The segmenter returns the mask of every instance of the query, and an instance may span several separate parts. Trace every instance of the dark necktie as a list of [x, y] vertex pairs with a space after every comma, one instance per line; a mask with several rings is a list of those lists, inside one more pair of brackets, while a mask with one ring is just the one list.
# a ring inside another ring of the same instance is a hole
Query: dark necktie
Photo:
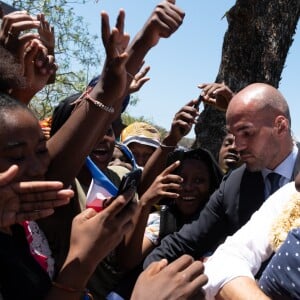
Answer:
[[281, 177], [282, 176], [276, 173], [272, 172], [267, 175], [267, 176], [270, 183], [271, 187], [269, 194], [269, 196], [271, 195], [280, 188], [279, 183]]

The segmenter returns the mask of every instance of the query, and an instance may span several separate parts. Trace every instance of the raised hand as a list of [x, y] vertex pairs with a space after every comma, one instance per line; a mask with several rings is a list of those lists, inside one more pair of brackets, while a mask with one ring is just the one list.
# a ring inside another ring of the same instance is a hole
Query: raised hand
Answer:
[[26, 79], [26, 87], [21, 89], [16, 90], [16, 89], [12, 91], [12, 95], [27, 105], [29, 103], [33, 96], [45, 86], [51, 76], [55, 73], [57, 69], [57, 65], [55, 62], [54, 56], [48, 54], [48, 50], [42, 43], [39, 39], [34, 39], [28, 43], [24, 49], [23, 65], [24, 71], [24, 75]]
[[142, 196], [139, 202], [140, 205], [146, 205], [150, 207], [158, 202], [161, 198], [168, 198], [175, 199], [179, 197], [178, 191], [181, 189], [182, 178], [178, 175], [172, 174], [175, 170], [180, 165], [180, 161], [176, 161], [165, 169], [162, 173], [158, 175], [152, 184]]
[[110, 29], [109, 18], [108, 14], [105, 12], [101, 12], [101, 25], [102, 41], [106, 51], [106, 63], [110, 63], [109, 61], [116, 58], [123, 53], [128, 45], [130, 37], [127, 33], [124, 33], [125, 10], [120, 10], [117, 18], [116, 25], [112, 30]]
[[130, 189], [123, 194], [114, 199], [109, 206], [99, 213], [92, 209], [87, 209], [79, 215], [73, 220], [70, 244], [70, 251], [66, 263], [78, 260], [84, 264], [91, 271], [96, 267], [98, 263], [112, 251], [122, 240], [127, 232], [133, 228], [133, 222], [132, 220], [136, 210], [137, 205], [135, 200], [131, 200], [134, 198], [134, 190]]
[[154, 152], [148, 161], [143, 171], [142, 182], [139, 187], [139, 194], [143, 194], [155, 179], [157, 175], [161, 172], [166, 164], [168, 154], [176, 148], [178, 143], [182, 137], [189, 133], [192, 127], [196, 122], [196, 119], [199, 114], [198, 111], [198, 100], [192, 100], [184, 106], [176, 113], [172, 122], [171, 129], [167, 136], [163, 140], [160, 147]]
[[167, 259], [160, 260], [162, 261], [152, 263], [139, 277], [135, 285], [131, 298], [131, 300], [148, 299], [152, 299], [161, 300], [170, 299], [174, 300], [195, 299], [199, 300], [204, 299], [204, 292], [202, 288], [208, 281], [207, 277], [204, 273], [204, 266], [202, 262], [193, 260], [193, 258], [187, 255], [184, 255], [168, 265]]
[[40, 21], [40, 25], [38, 28], [39, 38], [43, 44], [48, 50], [48, 54], [50, 55], [54, 55], [55, 42], [54, 27], [50, 25], [48, 21], [46, 21], [44, 14], [38, 14], [37, 16], [37, 20]]
[[201, 96], [202, 101], [207, 104], [213, 106], [214, 106], [218, 109], [224, 111], [226, 111], [229, 103], [234, 94], [230, 89], [230, 88], [223, 83], [203, 83], [197, 86], [201, 89], [202, 89]]
[[146, 75], [150, 69], [150, 66], [146, 66], [138, 73], [133, 77], [129, 87], [129, 89], [128, 93], [131, 94], [135, 92], [139, 91], [144, 84], [146, 82], [150, 80], [150, 78], [148, 77], [146, 77]]
[[169, 146], [176, 146], [179, 141], [186, 135], [189, 133], [192, 128], [192, 126], [196, 123], [196, 119], [199, 115], [198, 110], [198, 100], [191, 100], [176, 113], [172, 122], [171, 128], [170, 131], [166, 137], [163, 142], [163, 144], [167, 144]]
[[175, 0], [166, 0], [158, 4], [149, 18], [145, 24], [142, 31], [143, 33], [144, 39], [148, 46], [152, 47], [156, 45], [161, 37], [168, 38], [172, 34], [179, 28], [183, 21], [185, 15], [183, 11], [178, 8], [175, 4]]
[[[40, 40], [45, 47], [46, 47], [48, 51], [48, 55], [54, 56], [55, 42], [54, 27], [50, 26], [49, 22], [45, 20], [45, 18], [44, 14], [38, 14], [36, 18], [40, 21], [40, 25], [38, 29], [39, 37]], [[43, 74], [45, 73], [44, 62], [45, 60], [43, 56], [42, 56], [40, 61], [38, 56], [35, 62], [37, 66], [41, 68], [41, 73]], [[48, 84], [54, 83], [55, 81], [57, 67], [51, 69], [52, 71], [51, 75], [48, 80], [47, 83]], [[46, 66], [46, 71], [47, 69], [47, 64]]]
[[54, 212], [53, 208], [59, 206], [67, 204], [74, 193], [71, 189], [63, 189], [63, 185], [61, 182], [49, 181], [36, 181], [11, 183], [18, 172], [18, 166], [13, 165], [6, 171], [0, 174], [0, 227], [5, 227], [27, 220], [34, 220], [48, 216]]
[[[104, 210], [98, 214], [94, 209], [90, 208], [84, 211], [75, 217], [72, 223], [70, 246], [68, 254], [64, 264], [56, 278], [56, 286], [66, 286], [75, 291], [83, 291], [90, 277], [101, 260], [117, 246], [124, 237], [125, 233], [133, 227], [132, 219], [135, 212], [136, 202], [130, 201], [134, 195], [134, 190], [127, 190], [124, 194], [119, 196]], [[60, 287], [51, 289], [46, 299], [66, 299], [66, 295], [71, 299], [80, 298], [80, 293], [71, 293]]]
[[23, 49], [26, 43], [30, 41], [35, 38], [39, 38], [39, 35], [36, 33], [23, 33], [24, 31], [38, 28], [40, 26], [40, 22], [34, 17], [30, 15], [25, 11], [18, 11], [10, 13], [4, 16], [1, 24], [0, 35], [0, 43], [7, 49], [16, 57], [22, 62]]
[[[25, 66], [25, 75], [29, 84], [32, 86], [34, 83], [33, 81], [39, 80], [40, 82], [44, 82], [51, 75], [55, 74], [58, 67], [56, 63], [55, 64], [55, 59], [53, 55], [48, 55], [48, 50], [44, 44], [40, 40], [36, 39], [31, 42], [25, 50], [24, 62]], [[43, 79], [39, 79], [39, 76], [44, 77]], [[34, 64], [31, 62], [34, 61]]]
[[[17, 11], [4, 16], [0, 32], [0, 43], [15, 56], [22, 67], [20, 74], [25, 76], [26, 80], [26, 87], [19, 90], [13, 90], [12, 95], [26, 104], [28, 104], [33, 96], [44, 87], [46, 83], [54, 82], [55, 78], [55, 73], [57, 69], [54, 59], [54, 33], [48, 22], [45, 19], [44, 14], [38, 15], [38, 18], [29, 15], [26, 11]], [[31, 30], [33, 29], [37, 29], [38, 33], [23, 33], [27, 30]]]
[[127, 75], [125, 66], [128, 56], [126, 52], [119, 52], [121, 48], [124, 51], [127, 46], [129, 40], [128, 35], [123, 33], [125, 13], [121, 10], [118, 17], [117, 26], [110, 31], [109, 17], [106, 12], [101, 12], [102, 34], [102, 39], [106, 52], [106, 61], [99, 81], [90, 93], [91, 96], [97, 99], [99, 97], [110, 99], [110, 105], [112, 105], [111, 100], [114, 98], [115, 110], [118, 114], [122, 104], [122, 99], [127, 83]]

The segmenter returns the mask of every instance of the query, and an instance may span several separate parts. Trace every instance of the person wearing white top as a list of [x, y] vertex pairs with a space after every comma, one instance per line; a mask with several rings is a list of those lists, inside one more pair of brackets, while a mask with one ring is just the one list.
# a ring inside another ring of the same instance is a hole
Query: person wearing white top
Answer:
[[270, 234], [271, 228], [275, 219], [282, 211], [287, 202], [295, 195], [299, 194], [296, 190], [300, 191], [300, 175], [297, 175], [295, 182], [288, 183], [268, 198], [258, 211], [254, 214], [248, 222], [232, 236], [228, 237], [224, 243], [218, 247], [214, 254], [209, 258], [205, 265], [205, 273], [209, 279], [208, 283], [204, 287], [206, 294], [206, 299], [232, 299], [236, 300], [241, 299], [269, 299], [260, 289], [256, 283], [254, 277], [260, 268], [262, 262], [268, 259], [273, 253], [270, 243]]

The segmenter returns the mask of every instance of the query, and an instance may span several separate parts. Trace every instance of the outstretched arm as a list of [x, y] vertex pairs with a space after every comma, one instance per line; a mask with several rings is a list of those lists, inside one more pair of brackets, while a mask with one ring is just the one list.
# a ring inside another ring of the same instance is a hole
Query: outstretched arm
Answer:
[[169, 299], [177, 300], [190, 299], [199, 299], [197, 300], [205, 299], [205, 295], [202, 287], [207, 281], [207, 277], [204, 273], [204, 265], [199, 261], [194, 261], [190, 256], [184, 255], [175, 261], [169, 264], [165, 259], [151, 264], [139, 277], [134, 288], [131, 298], [131, 300], [148, 299], [154, 299], [158, 300]]
[[[26, 78], [26, 85], [21, 88], [16, 88], [10, 91], [11, 95], [27, 105], [35, 94], [43, 88], [50, 78], [52, 82], [55, 78], [55, 74], [57, 67], [54, 58], [54, 33], [43, 14], [41, 14], [36, 17], [31, 16], [25, 11], [17, 11], [4, 16], [0, 32], [0, 42], [15, 58], [21, 65], [22, 69], [19, 73]], [[27, 30], [33, 30], [37, 29], [37, 33], [26, 33]]]
[[[183, 11], [175, 5], [175, 0], [165, 0], [158, 4], [155, 8], [141, 30], [137, 33], [133, 40], [129, 45], [126, 50], [128, 54], [128, 60], [126, 64], [126, 68], [128, 73], [128, 77], [127, 90], [132, 80], [132, 79], [139, 70], [141, 65], [142, 65], [145, 57], [149, 50], [153, 47], [159, 42], [160, 38], [168, 38], [179, 28], [183, 21], [185, 15]], [[124, 97], [128, 92], [126, 90]]]
[[178, 143], [183, 137], [189, 133], [192, 127], [195, 123], [198, 115], [197, 100], [193, 100], [184, 105], [175, 115], [171, 127], [170, 131], [167, 135], [162, 142], [160, 147], [158, 147], [147, 162], [144, 168], [142, 176], [142, 180], [139, 189], [139, 195], [143, 194], [155, 179], [158, 174], [163, 170], [166, 165], [167, 158], [169, 154], [175, 149]]
[[145, 230], [150, 212], [153, 205], [163, 198], [175, 199], [179, 196], [178, 192], [181, 187], [182, 178], [178, 175], [172, 174], [177, 167], [179, 166], [180, 162], [176, 161], [157, 176], [155, 180], [146, 192], [139, 198], [138, 207], [134, 230], [128, 234], [126, 237], [124, 246], [118, 249], [118, 254], [119, 264], [125, 269], [129, 270], [137, 266], [148, 253], [153, 249], [154, 245], [152, 242], [145, 237]]
[[57, 65], [53, 55], [48, 55], [48, 50], [42, 43], [39, 39], [33, 39], [32, 41], [28, 42], [24, 48], [23, 60], [24, 74], [23, 74], [26, 79], [26, 86], [22, 88], [12, 90], [11, 95], [15, 98], [27, 105], [28, 105], [36, 93], [43, 89], [49, 80], [50, 77], [55, 77], [55, 73], [57, 69]]
[[266, 296], [258, 286], [255, 280], [251, 278], [247, 277], [238, 277], [234, 279], [225, 284], [220, 290], [216, 297], [217, 300], [250, 300], [254, 299], [261, 300], [270, 300], [272, 299], [267, 296]]
[[1, 24], [0, 35], [0, 43], [17, 58], [20, 63], [22, 61], [23, 53], [23, 49], [24, 45], [35, 38], [39, 38], [38, 33], [23, 33], [24, 31], [29, 30], [36, 29], [40, 26], [40, 22], [37, 18], [30, 15], [25, 11], [17, 11], [11, 13], [4, 16]]
[[[106, 111], [97, 107], [90, 101], [82, 101], [74, 111], [71, 116], [58, 133], [51, 138], [48, 143], [50, 155], [52, 159], [48, 174], [50, 178], [57, 178], [67, 184], [74, 178], [80, 169], [84, 159], [90, 152], [99, 137], [104, 135], [108, 127], [112, 121], [119, 113], [124, 96], [127, 95], [129, 84], [127, 72], [136, 74], [143, 62], [146, 54], [158, 41], [160, 36], [167, 37], [177, 29], [181, 23], [183, 18], [183, 13], [170, 1], [163, 1], [152, 14], [136, 39], [128, 49], [128, 53], [119, 51], [127, 49], [128, 37], [124, 32], [124, 11], [120, 11], [116, 26], [111, 32], [107, 13], [102, 13], [102, 37], [106, 52], [107, 57], [101, 77], [94, 89], [90, 93], [90, 98], [93, 98], [107, 106], [113, 107], [117, 115], [113, 115]], [[77, 143], [85, 138], [79, 150]], [[77, 149], [76, 154], [72, 155], [75, 149]]]
[[[273, 250], [270, 244], [270, 235], [271, 229], [277, 216], [283, 211], [285, 203], [290, 200], [290, 196], [295, 192], [294, 186], [289, 184], [284, 186], [265, 201], [258, 211], [254, 213], [249, 221], [241, 228], [231, 236], [227, 238], [223, 244], [221, 244], [205, 264], [206, 270], [206, 274], [209, 278], [208, 284], [204, 287], [211, 300], [218, 293], [225, 299], [248, 299], [249, 295], [253, 295], [252, 299], [260, 299], [260, 291], [254, 279], [254, 275], [258, 272], [261, 266], [262, 262], [267, 260], [272, 255]], [[237, 298], [239, 294], [241, 298]]]
[[[116, 28], [110, 29], [108, 16], [104, 11], [102, 14], [102, 38], [106, 49], [107, 59], [101, 77], [95, 87], [90, 91], [88, 95], [83, 96], [81, 101], [80, 101], [70, 117], [62, 127], [47, 143], [51, 159], [51, 163], [48, 172], [48, 178], [56, 178], [68, 185], [77, 174], [89, 153], [99, 138], [105, 134], [115, 116], [112, 110], [117, 112], [120, 108], [122, 104], [121, 95], [123, 95], [126, 83], [126, 73], [125, 64], [127, 60], [127, 56], [126, 52], [118, 54], [116, 50], [116, 45], [122, 38], [123, 32]], [[102, 103], [102, 107], [99, 107], [100, 103]]]
[[94, 271], [99, 262], [111, 252], [120, 242], [124, 237], [125, 233], [129, 231], [133, 226], [132, 219], [136, 209], [136, 202], [130, 200], [134, 195], [134, 190], [127, 190], [124, 194], [119, 196], [104, 210], [100, 214], [92, 209], [87, 209], [73, 219], [70, 243], [70, 249], [65, 262], [56, 279], [56, 282], [46, 297], [47, 300], [55, 299], [76, 300], [82, 299], [82, 295], [88, 280]]

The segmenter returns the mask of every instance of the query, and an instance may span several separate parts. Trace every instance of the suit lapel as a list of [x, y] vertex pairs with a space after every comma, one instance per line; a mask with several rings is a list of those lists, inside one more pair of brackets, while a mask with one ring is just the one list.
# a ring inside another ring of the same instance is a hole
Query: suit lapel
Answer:
[[240, 226], [244, 225], [250, 218], [253, 213], [261, 206], [264, 201], [264, 181], [261, 172], [250, 172], [246, 169], [245, 170], [241, 182], [240, 194], [239, 205], [239, 211], [240, 221], [239, 219]]

